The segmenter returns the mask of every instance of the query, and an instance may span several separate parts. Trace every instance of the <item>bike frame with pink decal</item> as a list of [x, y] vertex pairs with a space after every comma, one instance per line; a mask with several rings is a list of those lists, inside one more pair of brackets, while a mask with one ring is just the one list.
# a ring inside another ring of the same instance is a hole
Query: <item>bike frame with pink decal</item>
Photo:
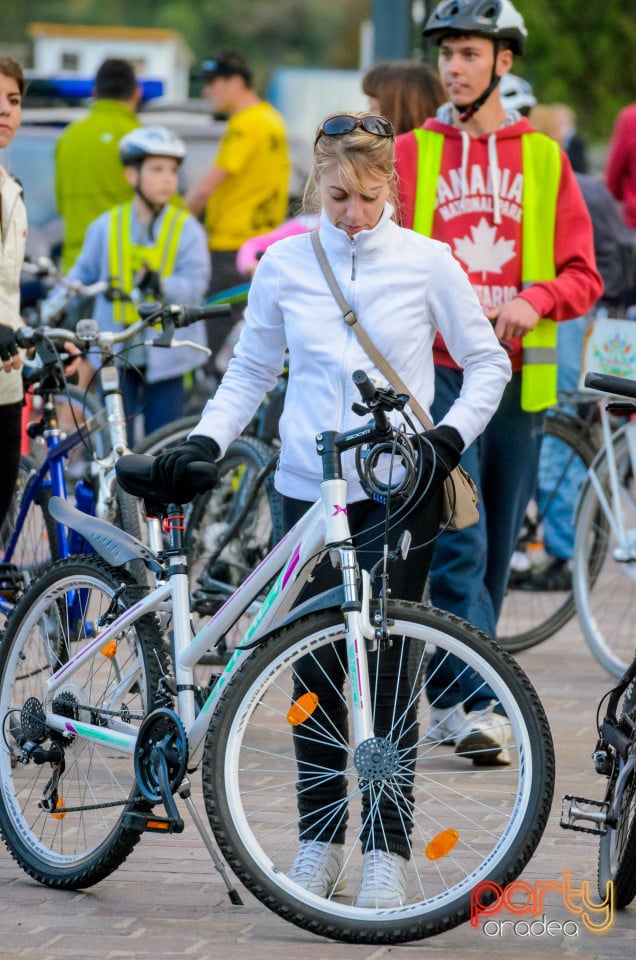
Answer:
[[[369, 616], [370, 580], [368, 572], [359, 570], [347, 515], [347, 481], [341, 477], [340, 452], [377, 439], [378, 429], [373, 420], [366, 425], [347, 434], [325, 433], [318, 438], [326, 477], [322, 482], [320, 498], [276, 546], [193, 639], [191, 630], [188, 575], [182, 533], [177, 524], [170, 534], [174, 553], [166, 568], [167, 579], [136, 604], [122, 613], [47, 680], [47, 703], [53, 703], [56, 692], [86, 665], [87, 661], [100, 655], [105, 646], [148, 612], [172, 610], [174, 671], [177, 693], [178, 716], [188, 737], [188, 769], [191, 773], [199, 766], [211, 716], [220, 694], [239, 663], [269, 633], [289, 616], [293, 605], [326, 550], [332, 552], [332, 562], [341, 569], [344, 594], [343, 612], [349, 675], [357, 696], [353, 697], [352, 718], [355, 746], [373, 736], [366, 649], [373, 649], [376, 629]], [[194, 668], [205, 652], [215, 645], [250, 607], [275, 576], [275, 580], [256, 613], [248, 630], [200, 709], [196, 704]], [[134, 755], [137, 736], [136, 726], [125, 723], [89, 723], [46, 711], [46, 725], [60, 733], [111, 744], [117, 750]], [[99, 532], [94, 547], [101, 552], [104, 534], [101, 524], [91, 518], [89, 522]], [[111, 708], [115, 713], [119, 705], [114, 699]], [[84, 533], [91, 543], [90, 530]]]

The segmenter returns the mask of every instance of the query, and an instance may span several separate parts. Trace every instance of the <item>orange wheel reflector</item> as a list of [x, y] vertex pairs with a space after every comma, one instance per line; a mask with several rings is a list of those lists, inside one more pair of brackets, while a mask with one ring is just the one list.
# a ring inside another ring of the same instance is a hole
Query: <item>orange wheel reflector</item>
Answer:
[[447, 829], [438, 834], [430, 841], [425, 850], [425, 854], [428, 859], [435, 861], [449, 854], [456, 844], [459, 838], [458, 831], [451, 829]]
[[104, 657], [111, 659], [115, 657], [117, 650], [117, 645], [115, 640], [111, 640], [102, 647], [100, 651]]
[[290, 725], [295, 726], [303, 723], [312, 715], [318, 705], [319, 699], [315, 693], [311, 692], [307, 692], [297, 699], [291, 706], [287, 714], [287, 719]]
[[52, 817], [58, 820], [63, 820], [66, 816], [66, 812], [63, 800], [61, 796], [58, 796], [56, 803], [55, 811], [52, 812]]

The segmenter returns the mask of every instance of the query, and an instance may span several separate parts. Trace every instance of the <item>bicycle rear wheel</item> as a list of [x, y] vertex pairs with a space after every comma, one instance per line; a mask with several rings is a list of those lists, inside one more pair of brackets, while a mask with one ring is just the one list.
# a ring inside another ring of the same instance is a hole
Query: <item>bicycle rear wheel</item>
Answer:
[[[392, 650], [370, 655], [371, 696], [376, 738], [353, 751], [346, 730], [350, 699], [346, 666], [330, 692], [338, 702], [323, 709], [310, 689], [292, 701], [294, 682], [312, 665], [324, 673], [324, 657], [343, 664], [343, 630], [341, 611], [323, 611], [281, 630], [245, 659], [227, 683], [213, 712], [205, 746], [202, 768], [204, 800], [212, 829], [232, 869], [261, 902], [288, 920], [321, 935], [350, 942], [395, 943], [436, 935], [468, 919], [471, 890], [483, 880], [504, 885], [516, 878], [535, 850], [548, 820], [554, 784], [554, 756], [548, 723], [537, 696], [518, 664], [478, 631], [451, 615], [397, 600], [389, 606]], [[320, 898], [287, 877], [298, 847], [297, 785], [300, 777], [294, 748], [318, 742], [322, 761], [307, 763], [301, 787], [301, 801], [315, 789], [325, 797], [314, 813], [326, 843], [344, 831], [343, 863], [350, 883], [361, 873], [361, 843], [369, 844], [369, 832], [383, 846], [389, 836], [409, 850], [407, 894], [403, 905], [388, 909], [357, 906], [350, 890]], [[445, 656], [456, 655], [493, 688], [495, 700], [505, 711], [500, 726], [506, 732], [510, 764], [486, 768], [454, 752], [454, 747], [425, 725], [429, 717], [427, 668], [434, 651]], [[393, 685], [380, 681], [388, 658], [392, 658]]]
[[[544, 524], [557, 514], [559, 502], [563, 499], [574, 509], [588, 469], [593, 460], [596, 450], [585, 422], [562, 412], [548, 414], [545, 423], [545, 434], [542, 443], [552, 462], [559, 464], [545, 489], [541, 491], [535, 504], [536, 514], [529, 523], [537, 532], [537, 536], [541, 539]], [[508, 652], [515, 653], [539, 644], [554, 634], [572, 618], [575, 612], [573, 589], [549, 590], [523, 590], [523, 577], [518, 580], [512, 572], [497, 629], [497, 640]]]
[[[140, 804], [132, 756], [120, 754], [107, 739], [107, 731], [138, 726], [153, 701], [164, 663], [158, 627], [152, 615], [142, 618], [117, 639], [116, 648], [104, 649], [51, 695], [46, 682], [82, 645], [93, 639], [115, 613], [136, 603], [140, 589], [122, 569], [112, 569], [99, 558], [81, 556], [60, 561], [27, 590], [8, 622], [0, 652], [0, 719], [5, 747], [0, 753], [0, 832], [12, 856], [26, 872], [40, 882], [60, 889], [79, 889], [98, 882], [119, 867], [139, 840], [139, 831], [124, 824], [125, 815], [132, 803]], [[104, 729], [104, 743], [72, 735], [72, 721], [99, 717]], [[69, 733], [65, 736], [46, 727], [46, 711], [67, 716]]]
[[133, 453], [155, 456], [173, 446], [184, 441], [188, 435], [200, 421], [200, 415], [191, 415], [179, 419], [158, 429], [143, 437], [135, 446]]
[[[613, 676], [621, 677], [634, 655], [634, 619], [636, 608], [636, 423], [630, 423], [613, 437], [612, 444], [620, 494], [620, 504], [613, 503], [610, 487], [610, 465], [605, 448], [601, 451], [582, 492], [577, 518], [573, 574], [576, 605], [581, 629], [595, 659]], [[616, 518], [617, 510], [621, 511], [625, 537], [619, 538]]]

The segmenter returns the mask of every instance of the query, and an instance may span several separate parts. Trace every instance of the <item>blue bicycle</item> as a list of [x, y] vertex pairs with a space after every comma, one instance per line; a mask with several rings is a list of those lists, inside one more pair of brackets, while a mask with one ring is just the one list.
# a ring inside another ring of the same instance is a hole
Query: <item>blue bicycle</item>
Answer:
[[[30, 436], [42, 438], [46, 446], [46, 456], [40, 464], [29, 456], [22, 456], [16, 493], [10, 511], [0, 531], [0, 613], [7, 616], [26, 586], [55, 560], [85, 551], [87, 546], [81, 537], [51, 519], [47, 505], [52, 496], [69, 497], [68, 459], [73, 452], [86, 451], [86, 472], [74, 482], [74, 502], [83, 512], [109, 520], [136, 536], [141, 536], [142, 521], [137, 500], [121, 490], [116, 483], [114, 469], [116, 461], [128, 450], [124, 409], [115, 357], [115, 346], [130, 341], [145, 329], [161, 323], [163, 333], [152, 344], [170, 348], [175, 327], [184, 327], [198, 320], [227, 314], [227, 306], [186, 307], [148, 302], [139, 308], [140, 320], [116, 334], [100, 331], [94, 319], [80, 320], [74, 333], [60, 328], [24, 328], [18, 332], [19, 346], [36, 350], [38, 366], [27, 377], [27, 383], [36, 384], [34, 391], [41, 399], [41, 419], [29, 427]], [[101, 356], [99, 378], [104, 404], [93, 413], [68, 391], [60, 347], [65, 342], [72, 342], [84, 352], [97, 349]], [[60, 423], [60, 398], [65, 397], [74, 428], [68, 433]], [[148, 539], [156, 548], [162, 533], [151, 529]]]

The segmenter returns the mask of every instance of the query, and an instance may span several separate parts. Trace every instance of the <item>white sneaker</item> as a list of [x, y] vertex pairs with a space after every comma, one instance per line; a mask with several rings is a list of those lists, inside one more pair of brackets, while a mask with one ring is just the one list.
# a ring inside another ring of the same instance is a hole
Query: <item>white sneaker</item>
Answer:
[[467, 723], [464, 733], [456, 739], [455, 753], [472, 759], [474, 764], [478, 766], [488, 766], [509, 765], [511, 761], [511, 756], [507, 747], [510, 743], [511, 737], [511, 730], [509, 721], [507, 717], [493, 712], [494, 704], [491, 704], [483, 710], [467, 714]]
[[355, 902], [355, 906], [375, 909], [384, 908], [392, 908], [404, 905], [406, 901], [406, 880], [407, 860], [399, 854], [387, 852], [380, 850], [373, 850], [364, 854], [361, 884]]
[[343, 863], [343, 845], [317, 841], [301, 841], [294, 863], [288, 873], [288, 877], [305, 889], [318, 896], [326, 897], [345, 888], [346, 880], [342, 871]]
[[440, 744], [454, 744], [461, 733], [465, 732], [468, 719], [462, 706], [459, 704], [453, 707], [445, 707], [441, 708], [430, 706], [428, 726], [425, 735], [425, 740]]

